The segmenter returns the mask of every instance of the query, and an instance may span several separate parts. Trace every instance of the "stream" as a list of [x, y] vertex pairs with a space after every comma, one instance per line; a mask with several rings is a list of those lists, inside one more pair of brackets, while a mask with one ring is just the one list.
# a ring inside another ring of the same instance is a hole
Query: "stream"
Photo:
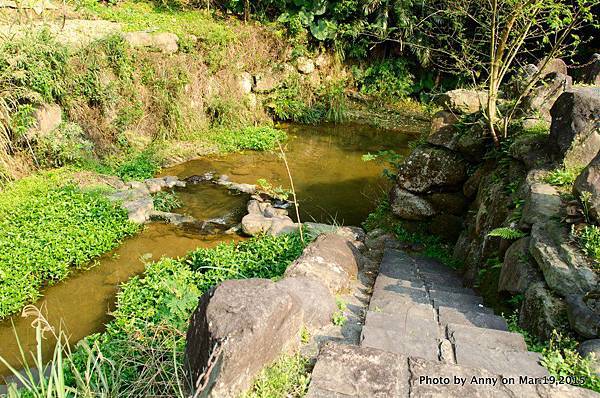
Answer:
[[[400, 154], [408, 153], [408, 142], [415, 138], [414, 134], [385, 131], [365, 125], [354, 124], [326, 125], [315, 126], [284, 126], [290, 137], [286, 145], [286, 152], [300, 205], [300, 220], [349, 225], [359, 225], [375, 207], [376, 201], [389, 190], [389, 182], [382, 175], [384, 165], [377, 162], [365, 162], [360, 158], [367, 153], [376, 153], [381, 150], [393, 150]], [[145, 262], [158, 260], [162, 257], [180, 257], [199, 247], [212, 247], [222, 242], [237, 241], [244, 238], [234, 235], [203, 235], [168, 224], [153, 223], [146, 226], [142, 232], [124, 241], [119, 247], [95, 260], [92, 268], [75, 272], [69, 279], [43, 290], [43, 298], [34, 304], [44, 310], [50, 323], [67, 331], [72, 343], [90, 334], [102, 331], [110, 317], [119, 285], [133, 276], [143, 272]], [[163, 169], [159, 175], [175, 175], [183, 178], [212, 171], [218, 174], [227, 174], [233, 182], [254, 184], [262, 177], [273, 185], [289, 186], [286, 169], [278, 153], [248, 151], [243, 153], [205, 157]], [[238, 223], [244, 215], [248, 196], [229, 192], [225, 188], [209, 184], [198, 184], [177, 190], [183, 206], [175, 211], [203, 220], [214, 218], [224, 218], [229, 222]], [[0, 322], [0, 355], [17, 367], [21, 367], [19, 349], [14, 336], [16, 332], [25, 351], [35, 348], [35, 331], [31, 326], [32, 319], [23, 318], [18, 314]], [[47, 358], [54, 348], [45, 343], [44, 354]], [[0, 364], [0, 376], [9, 374], [8, 370]]]

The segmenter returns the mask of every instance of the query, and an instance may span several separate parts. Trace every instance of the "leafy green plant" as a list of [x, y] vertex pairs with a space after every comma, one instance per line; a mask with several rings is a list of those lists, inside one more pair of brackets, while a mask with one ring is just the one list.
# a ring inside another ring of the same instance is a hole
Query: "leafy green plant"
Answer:
[[332, 318], [332, 323], [337, 326], [344, 326], [348, 319], [345, 313], [347, 309], [347, 303], [343, 300], [340, 298], [336, 298], [336, 302], [337, 310], [333, 313]]
[[527, 235], [524, 232], [512, 227], [501, 227], [493, 230], [488, 233], [488, 236], [493, 237], [499, 237], [506, 240], [514, 240], [519, 239]]
[[115, 174], [127, 181], [132, 180], [141, 180], [153, 177], [159, 169], [159, 165], [152, 152], [150, 151], [145, 151], [138, 154], [130, 160], [126, 161], [118, 166], [115, 171]]
[[291, 190], [284, 188], [280, 186], [275, 187], [265, 179], [257, 179], [257, 186], [260, 191], [276, 199], [283, 200], [288, 200], [289, 196], [292, 194]]
[[38, 298], [42, 287], [60, 281], [69, 275], [73, 269], [88, 264], [90, 260], [114, 248], [122, 239], [138, 230], [137, 226], [129, 223], [126, 212], [117, 205], [112, 203], [99, 192], [83, 190], [70, 182], [63, 171], [32, 176], [6, 186], [5, 190], [0, 193], [0, 228], [3, 232], [0, 242], [0, 280], [2, 284], [0, 291], [0, 319], [17, 311], [24, 305]]
[[573, 227], [572, 234], [576, 239], [583, 251], [594, 260], [595, 267], [600, 267], [600, 228], [595, 225], [585, 225], [583, 228], [578, 230]]
[[591, 363], [591, 358], [582, 358], [580, 354], [576, 350], [578, 342], [572, 338], [554, 331], [552, 337], [547, 346], [542, 351], [543, 356], [542, 365], [546, 367], [551, 374], [558, 377], [558, 376], [575, 378], [581, 386], [595, 391], [600, 393], [600, 378], [593, 369]]
[[363, 69], [355, 67], [353, 72], [356, 83], [360, 91], [365, 94], [370, 95], [386, 100], [392, 100], [405, 98], [413, 92], [414, 81], [414, 77], [408, 70], [406, 61], [398, 58], [396, 59], [383, 61], [374, 63]]
[[282, 397], [299, 398], [304, 396], [308, 389], [311, 367], [309, 359], [298, 353], [290, 355], [284, 355], [273, 364], [265, 369], [256, 379], [253, 385], [249, 391], [243, 394], [242, 398], [265, 398]]
[[265, 151], [275, 149], [278, 141], [281, 142], [287, 140], [287, 135], [284, 131], [270, 127], [248, 127], [238, 130], [229, 130], [219, 131], [212, 135], [212, 140], [217, 143], [223, 152], [234, 152], [247, 149], [259, 151]]
[[552, 171], [544, 178], [544, 182], [552, 185], [561, 187], [566, 186], [572, 186], [578, 176], [581, 172], [583, 168], [569, 168], [571, 169], [564, 168], [560, 168]]
[[385, 168], [383, 172], [384, 176], [385, 176], [394, 182], [397, 176], [395, 172], [401, 164], [404, 158], [402, 155], [398, 154], [392, 150], [384, 150], [374, 154], [369, 153], [362, 155], [361, 159], [366, 162], [373, 161], [381, 162], [390, 166], [390, 168]]
[[182, 206], [182, 203], [179, 199], [176, 192], [172, 191], [159, 191], [152, 196], [154, 207], [157, 211], [169, 212]]

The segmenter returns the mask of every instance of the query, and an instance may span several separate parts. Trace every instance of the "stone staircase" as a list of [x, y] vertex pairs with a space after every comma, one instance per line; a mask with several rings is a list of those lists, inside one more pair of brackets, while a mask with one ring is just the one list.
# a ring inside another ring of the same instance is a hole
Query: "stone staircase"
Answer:
[[307, 398], [378, 397], [574, 397], [600, 396], [592, 391], [566, 385], [543, 384], [549, 374], [539, 363], [540, 354], [528, 352], [523, 336], [510, 332], [504, 319], [493, 314], [491, 309], [483, 306], [481, 298], [472, 290], [463, 287], [459, 275], [447, 267], [430, 259], [411, 256], [390, 246], [386, 246], [361, 334], [360, 345], [356, 346], [330, 342], [321, 348], [313, 373]]

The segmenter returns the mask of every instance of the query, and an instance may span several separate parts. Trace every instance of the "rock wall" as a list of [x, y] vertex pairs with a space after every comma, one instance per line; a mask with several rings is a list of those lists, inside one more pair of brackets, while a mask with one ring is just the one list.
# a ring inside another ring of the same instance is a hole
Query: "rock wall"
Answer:
[[[589, 214], [597, 220], [600, 182], [600, 87], [571, 87], [571, 78], [553, 70], [548, 73], [541, 85], [534, 90], [526, 102], [524, 111], [535, 110], [544, 117], [552, 117], [549, 135], [522, 135], [503, 151], [495, 150], [481, 125], [471, 116], [482, 96], [478, 91], [460, 90], [446, 94], [442, 103], [446, 108], [434, 116], [427, 143], [414, 151], [400, 167], [396, 184], [390, 193], [390, 203], [393, 212], [408, 223], [417, 221], [432, 233], [437, 229], [445, 232], [445, 237], [455, 242], [454, 257], [464, 264], [463, 273], [465, 284], [473, 286], [478, 284], [482, 270], [490, 271], [490, 264], [501, 264], [497, 286], [492, 287], [503, 296], [520, 295], [523, 299], [520, 315], [520, 325], [536, 335], [547, 340], [554, 331], [569, 328], [585, 338], [598, 338], [600, 312], [594, 298], [599, 287], [597, 265], [575, 245], [570, 235], [572, 213], [581, 214], [580, 204], [566, 201], [555, 188], [543, 182], [543, 177], [552, 169], [559, 167], [587, 167], [575, 183], [574, 194], [578, 197], [581, 192], [590, 192]], [[500, 227], [508, 228], [524, 237], [520, 239], [504, 239], [489, 233]], [[456, 124], [460, 120], [472, 120], [468, 126]]]

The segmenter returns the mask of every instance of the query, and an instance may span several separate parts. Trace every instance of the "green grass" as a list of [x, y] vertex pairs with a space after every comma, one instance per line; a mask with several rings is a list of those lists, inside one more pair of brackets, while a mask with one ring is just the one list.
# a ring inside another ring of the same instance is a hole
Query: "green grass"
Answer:
[[118, 7], [110, 4], [93, 0], [74, 1], [79, 10], [85, 11], [97, 17], [102, 19], [121, 23], [125, 31], [143, 31], [148, 30], [160, 32], [169, 32], [174, 33], [181, 37], [192, 34], [196, 36], [207, 44], [223, 46], [235, 40], [235, 32], [230, 27], [238, 22], [234, 19], [230, 19], [225, 23], [216, 21], [210, 13], [202, 10], [184, 9], [161, 7], [149, 2], [128, 0], [119, 2]]
[[596, 269], [600, 267], [600, 228], [595, 225], [586, 225], [579, 231], [573, 233], [579, 245], [586, 254], [594, 260], [594, 265]]
[[[118, 386], [120, 394], [131, 396], [180, 396], [178, 389], [185, 382], [177, 379], [182, 377], [185, 334], [189, 319], [197, 305], [199, 296], [218, 283], [230, 279], [255, 278], [279, 278], [290, 264], [301, 254], [304, 246], [297, 234], [276, 237], [264, 236], [236, 244], [221, 244], [214, 248], [195, 250], [182, 259], [163, 259], [157, 262], [147, 264], [144, 274], [131, 279], [123, 285], [118, 295], [116, 308], [113, 314], [114, 320], [108, 324], [106, 332], [88, 337], [86, 341], [89, 346], [96, 345], [101, 353], [118, 371], [110, 384]], [[80, 349], [74, 357], [77, 368], [84, 371], [88, 354]]]
[[281, 397], [296, 398], [303, 397], [307, 392], [310, 379], [311, 366], [307, 358], [298, 353], [293, 355], [285, 355], [269, 367], [264, 370], [255, 381], [251, 389], [242, 396], [242, 398], [270, 398]]
[[561, 187], [569, 187], [573, 185], [576, 179], [582, 171], [582, 168], [569, 168], [571, 169], [563, 168], [559, 168], [552, 171], [544, 178], [544, 182], [554, 186]]
[[74, 269], [86, 265], [91, 260], [117, 246], [123, 238], [136, 232], [138, 228], [129, 222], [125, 211], [105, 198], [99, 191], [82, 190], [68, 180], [64, 173], [54, 172], [33, 176], [8, 185], [0, 195], [0, 228], [2, 235], [0, 239], [0, 318], [16, 312], [26, 304], [38, 298], [43, 287], [66, 278]]
[[529, 351], [538, 352], [542, 354], [542, 359], [541, 364], [548, 369], [549, 373], [556, 377], [573, 377], [583, 382], [577, 385], [600, 393], [600, 377], [593, 371], [590, 357], [583, 358], [577, 351], [578, 342], [573, 338], [554, 331], [551, 339], [547, 341], [542, 341], [523, 329], [518, 324], [518, 312], [515, 312], [506, 318], [510, 332], [519, 333], [523, 335]]
[[287, 135], [284, 131], [269, 127], [246, 127], [246, 128], [234, 130], [217, 130], [211, 136], [211, 140], [217, 144], [221, 152], [235, 152], [243, 150], [253, 150], [262, 151], [271, 150], [277, 148], [277, 141], [282, 142], [287, 139]]
[[160, 211], [169, 212], [182, 206], [182, 204], [178, 197], [176, 192], [172, 191], [159, 191], [153, 195], [153, 202], [155, 210]]

